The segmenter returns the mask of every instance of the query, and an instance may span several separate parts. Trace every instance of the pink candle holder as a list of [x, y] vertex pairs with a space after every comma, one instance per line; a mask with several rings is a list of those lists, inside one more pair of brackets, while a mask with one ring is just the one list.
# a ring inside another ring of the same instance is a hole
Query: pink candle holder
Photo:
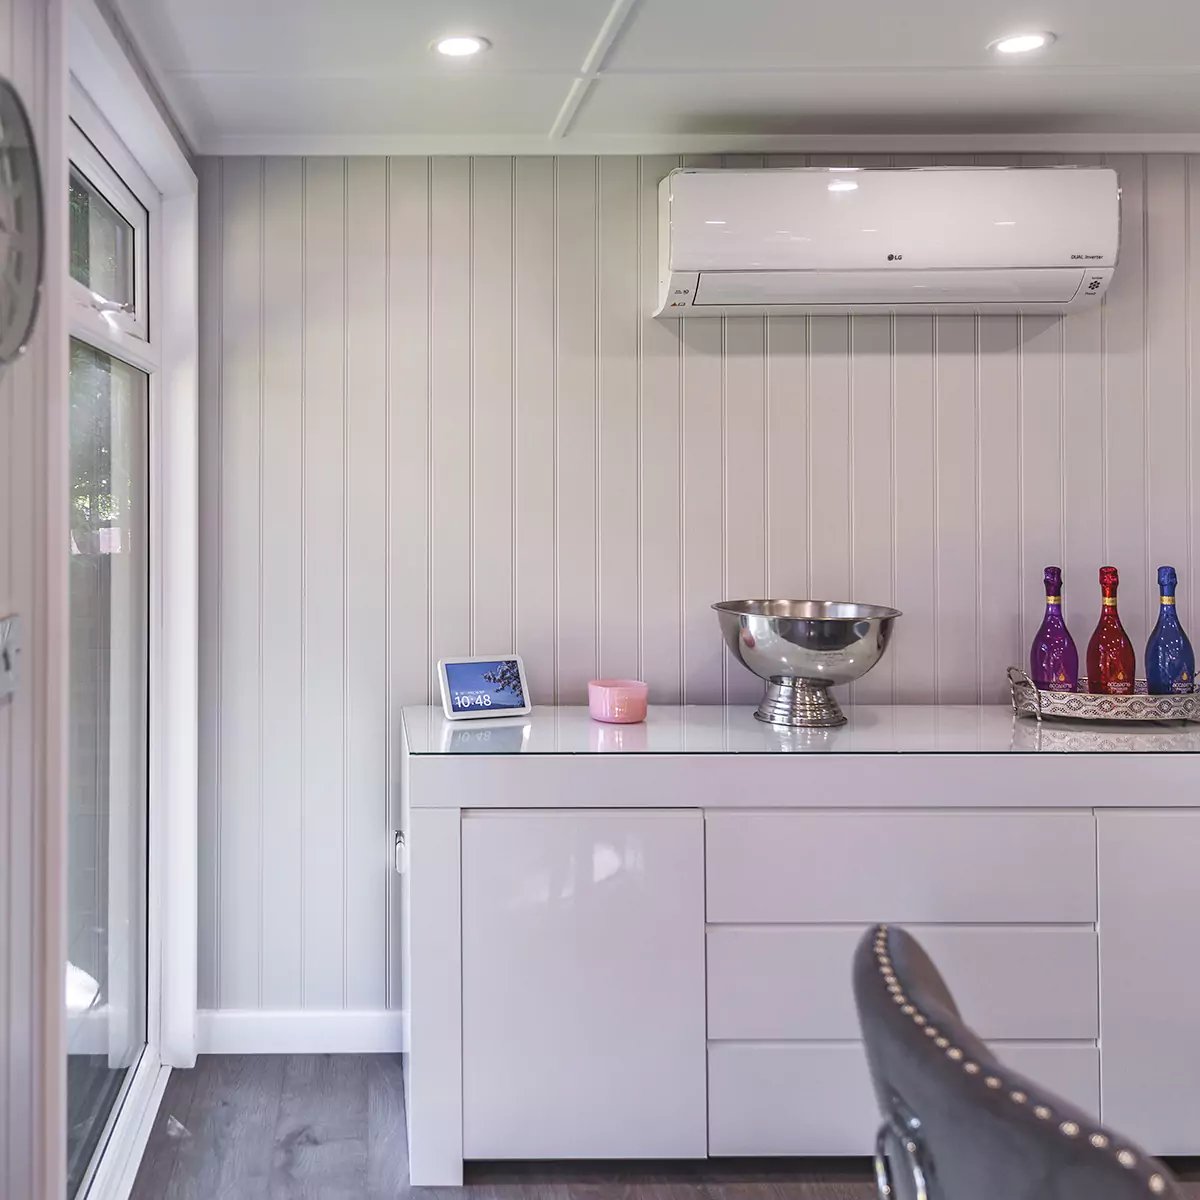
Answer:
[[588, 683], [589, 711], [592, 719], [608, 723], [627, 724], [642, 722], [646, 719], [647, 709], [648, 684], [635, 680], [593, 680]]

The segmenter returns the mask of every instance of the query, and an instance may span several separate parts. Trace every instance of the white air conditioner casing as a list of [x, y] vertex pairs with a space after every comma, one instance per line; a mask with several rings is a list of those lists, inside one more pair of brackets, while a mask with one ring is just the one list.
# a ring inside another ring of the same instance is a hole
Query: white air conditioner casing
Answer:
[[748, 170], [675, 169], [659, 187], [659, 316], [874, 313], [1059, 313], [1096, 303], [1108, 287], [1119, 252], [1119, 186], [1115, 170], [1100, 167], [939, 167], [931, 168], [811, 168]]

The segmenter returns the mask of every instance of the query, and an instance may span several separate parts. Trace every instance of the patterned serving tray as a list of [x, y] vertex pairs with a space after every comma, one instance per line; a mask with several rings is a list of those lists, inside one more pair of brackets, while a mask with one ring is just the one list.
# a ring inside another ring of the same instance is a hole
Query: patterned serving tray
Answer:
[[[1029, 716], [1037, 719], [1054, 718], [1077, 720], [1163, 722], [1200, 721], [1200, 694], [1168, 695], [1148, 695], [1145, 680], [1137, 680], [1135, 694], [1124, 696], [1092, 694], [1085, 691], [1069, 692], [1052, 692], [1038, 689], [1028, 675], [1017, 667], [1010, 667], [1008, 671], [1013, 709], [1018, 716]], [[1079, 686], [1086, 689], [1086, 680], [1080, 679]]]
[[1137, 753], [1185, 753], [1200, 754], [1200, 723], [1175, 721], [1152, 724], [1132, 722], [1115, 723], [1066, 720], [1056, 718], [1052, 720], [1028, 720], [1014, 719], [1011, 746], [1014, 751], [1032, 752]]

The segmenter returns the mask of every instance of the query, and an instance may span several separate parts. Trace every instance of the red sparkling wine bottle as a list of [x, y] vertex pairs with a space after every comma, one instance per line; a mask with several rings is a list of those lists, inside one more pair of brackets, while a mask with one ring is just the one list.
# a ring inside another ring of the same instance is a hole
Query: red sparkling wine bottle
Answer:
[[1133, 694], [1135, 681], [1135, 656], [1133, 646], [1122, 625], [1117, 609], [1118, 570], [1114, 567], [1105, 565], [1099, 572], [1102, 595], [1102, 609], [1100, 618], [1089, 644], [1087, 652], [1087, 675], [1089, 692], [1116, 695]]

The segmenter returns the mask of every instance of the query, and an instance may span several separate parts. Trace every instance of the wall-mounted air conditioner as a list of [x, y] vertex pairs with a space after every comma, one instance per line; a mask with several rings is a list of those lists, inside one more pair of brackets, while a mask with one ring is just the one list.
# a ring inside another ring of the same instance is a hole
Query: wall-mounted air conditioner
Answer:
[[748, 170], [674, 170], [659, 188], [660, 284], [658, 316], [848, 313], [1052, 313], [1068, 311], [1096, 302], [1106, 290], [1118, 257], [1119, 189], [1116, 171], [1103, 167], [815, 168]]

